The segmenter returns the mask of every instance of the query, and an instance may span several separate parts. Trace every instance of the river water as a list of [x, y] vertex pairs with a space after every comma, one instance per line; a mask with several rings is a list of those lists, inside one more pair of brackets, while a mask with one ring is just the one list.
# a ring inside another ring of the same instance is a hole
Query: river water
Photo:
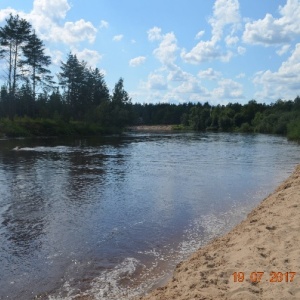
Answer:
[[213, 238], [228, 231], [241, 220], [284, 179], [292, 172], [300, 157], [300, 146], [279, 136], [206, 133], [129, 133], [124, 135], [97, 138], [31, 139], [0, 140], [0, 299], [74, 299], [79, 295], [90, 295], [96, 299], [126, 299], [145, 292], [168, 277], [176, 264]]

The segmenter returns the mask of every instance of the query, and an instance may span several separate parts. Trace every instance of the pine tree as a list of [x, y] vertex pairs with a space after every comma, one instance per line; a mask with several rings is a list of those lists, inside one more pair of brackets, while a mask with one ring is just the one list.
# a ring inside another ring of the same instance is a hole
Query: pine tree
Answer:
[[65, 92], [65, 97], [67, 105], [70, 107], [72, 116], [76, 118], [83, 113], [79, 110], [82, 108], [80, 104], [81, 100], [82, 90], [83, 85], [84, 87], [84, 76], [85, 64], [79, 62], [76, 55], [69, 53], [68, 58], [66, 63], [62, 62], [61, 67], [62, 72], [59, 73], [59, 81], [60, 85], [64, 88]]
[[54, 83], [52, 80], [53, 76], [50, 75], [50, 70], [46, 68], [51, 64], [50, 56], [45, 55], [44, 43], [40, 40], [35, 33], [30, 35], [28, 42], [23, 48], [24, 59], [19, 63], [23, 68], [23, 72], [28, 76], [31, 82], [33, 94], [33, 98], [36, 99], [36, 89], [38, 84], [43, 86], [47, 88], [52, 87]]
[[113, 92], [112, 99], [112, 103], [116, 105], [122, 106], [127, 103], [130, 103], [131, 99], [128, 94], [126, 90], [125, 92], [124, 86], [124, 82], [123, 78], [120, 78], [118, 82], [115, 85]]
[[20, 59], [22, 52], [22, 47], [28, 42], [31, 30], [31, 24], [24, 19], [20, 19], [18, 15], [14, 16], [11, 14], [9, 18], [6, 19], [7, 24], [3, 27], [0, 28], [0, 42], [1, 50], [0, 52], [1, 58], [6, 60], [8, 66], [7, 75], [7, 81], [9, 93], [14, 96], [16, 92], [17, 82], [20, 76], [19, 70], [20, 68]]

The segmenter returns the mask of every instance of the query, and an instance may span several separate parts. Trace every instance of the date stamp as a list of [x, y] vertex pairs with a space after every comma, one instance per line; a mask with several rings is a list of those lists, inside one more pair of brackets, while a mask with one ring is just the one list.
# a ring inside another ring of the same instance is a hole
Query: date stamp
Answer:
[[[273, 283], [288, 282], [293, 282], [295, 278], [296, 274], [296, 272], [270, 272], [269, 274], [265, 274], [265, 272], [251, 272], [248, 277], [251, 283], [258, 283], [264, 281], [265, 281]], [[247, 275], [245, 275], [245, 272], [235, 272], [231, 275], [233, 276], [233, 281], [236, 282], [243, 282], [247, 279]]]

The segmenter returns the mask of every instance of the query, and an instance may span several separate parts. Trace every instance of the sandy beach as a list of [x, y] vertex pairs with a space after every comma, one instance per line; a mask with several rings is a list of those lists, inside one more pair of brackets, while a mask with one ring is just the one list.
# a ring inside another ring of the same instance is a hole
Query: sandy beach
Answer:
[[131, 126], [127, 128], [128, 131], [132, 131], [147, 132], [153, 132], [172, 131], [172, 126], [174, 125], [139, 125], [135, 126]]
[[214, 240], [196, 252], [187, 260], [177, 265], [172, 277], [166, 285], [155, 290], [144, 297], [138, 298], [145, 300], [175, 299], [179, 300], [206, 299], [300, 299], [300, 171], [300, 164], [291, 176], [284, 182], [270, 195], [266, 198], [248, 215], [246, 219], [227, 234]]

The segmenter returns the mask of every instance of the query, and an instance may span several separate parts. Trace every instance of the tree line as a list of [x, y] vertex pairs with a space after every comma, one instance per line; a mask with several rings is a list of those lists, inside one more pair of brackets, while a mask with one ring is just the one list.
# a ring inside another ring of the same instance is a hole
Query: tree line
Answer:
[[176, 129], [190, 129], [198, 131], [215, 131], [259, 133], [265, 133], [286, 135], [292, 139], [300, 139], [300, 97], [297, 96], [294, 100], [284, 101], [279, 99], [275, 103], [269, 104], [258, 103], [254, 100], [250, 100], [247, 104], [233, 103], [229, 103], [226, 105], [211, 105], [207, 102], [203, 104], [199, 103], [168, 104], [133, 104], [133, 111], [136, 117], [135, 121], [144, 124], [177, 124]]
[[144, 124], [148, 125], [167, 124], [175, 125], [175, 129], [188, 129], [200, 131], [208, 130], [270, 133], [287, 135], [291, 138], [300, 139], [300, 98], [288, 101], [279, 100], [272, 104], [266, 105], [252, 100], [244, 105], [237, 103], [213, 106], [208, 103], [195, 103], [171, 104], [164, 103], [150, 104], [133, 104], [129, 95], [124, 88], [124, 81], [121, 77], [115, 85], [111, 95], [105, 81], [104, 76], [98, 68], [91, 67], [84, 61], [79, 61], [76, 55], [70, 52], [67, 56], [65, 61], [60, 63], [60, 72], [54, 77], [49, 69], [52, 63], [51, 58], [47, 55], [43, 41], [37, 36], [30, 23], [16, 15], [10, 15], [6, 20], [6, 24], [0, 28], [0, 62], [3, 71], [2, 84], [0, 95], [0, 130], [11, 135], [23, 135], [28, 133], [49, 135], [100, 132], [115, 131], [130, 125]]
[[37, 36], [30, 23], [16, 15], [11, 15], [6, 20], [6, 24], [0, 28], [0, 61], [3, 71], [2, 78], [4, 83], [1, 88], [0, 101], [0, 117], [7, 117], [11, 119], [18, 117], [41, 118], [60, 119], [67, 122], [71, 120], [79, 121], [96, 122], [104, 126], [112, 126], [121, 127], [127, 124], [130, 116], [127, 105], [132, 101], [124, 88], [123, 78], [119, 79], [110, 95], [109, 90], [102, 74], [98, 68], [89, 67], [85, 61], [79, 61], [76, 55], [69, 52], [65, 62], [60, 63], [60, 70], [55, 81], [49, 69], [51, 65], [51, 58], [46, 53], [43, 41]]

